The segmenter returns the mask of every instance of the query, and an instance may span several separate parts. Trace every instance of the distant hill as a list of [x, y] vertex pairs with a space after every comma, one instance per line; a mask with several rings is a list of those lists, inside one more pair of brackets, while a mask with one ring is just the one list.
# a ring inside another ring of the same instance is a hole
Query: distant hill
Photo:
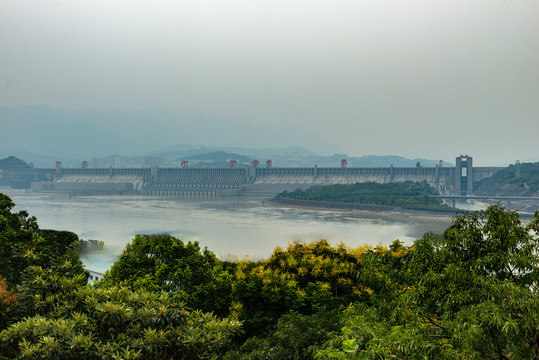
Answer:
[[[91, 163], [93, 159], [106, 159], [106, 166], [131, 167], [144, 166], [144, 157], [160, 158], [159, 166], [168, 167], [178, 166], [175, 162], [178, 158], [193, 159], [193, 155], [221, 152], [240, 155], [236, 156], [240, 162], [248, 161], [239, 156], [261, 161], [272, 160], [275, 167], [339, 167], [341, 158], [346, 158], [350, 167], [415, 167], [418, 161], [421, 166], [434, 166], [438, 160], [422, 159], [408, 159], [396, 155], [378, 156], [374, 155], [354, 156], [339, 153], [339, 147], [302, 128], [300, 133], [295, 129], [282, 126], [278, 131], [271, 125], [227, 117], [221, 114], [205, 114], [175, 113], [158, 110], [115, 110], [101, 111], [93, 109], [84, 110], [60, 109], [43, 106], [18, 106], [14, 107], [0, 107], [0, 121], [2, 128], [10, 131], [0, 132], [0, 157], [12, 155], [30, 162], [41, 168], [54, 167], [55, 161], [61, 161], [63, 167], [79, 168], [84, 160]], [[206, 166], [223, 166], [215, 164], [206, 164]]]
[[164, 157], [173, 156], [180, 157], [218, 152], [232, 153], [245, 156], [250, 158], [254, 156], [262, 158], [262, 157], [281, 156], [297, 156], [304, 157], [321, 156], [316, 153], [300, 146], [292, 146], [281, 148], [252, 148], [235, 146], [237, 147], [224, 146], [222, 147], [209, 147], [201, 145], [190, 146], [183, 144], [180, 144], [160, 150], [150, 152], [148, 155]]
[[182, 157], [175, 161], [180, 162], [184, 160], [188, 160], [190, 162], [190, 166], [199, 167], [226, 167], [230, 165], [229, 160], [235, 160], [238, 162], [238, 166], [251, 164], [252, 159], [248, 157], [233, 153], [229, 153], [222, 151], [216, 151], [208, 153], [193, 155]]
[[110, 154], [120, 154], [130, 156], [139, 156], [153, 152], [161, 148], [171, 153], [192, 149], [198, 144], [210, 148], [207, 152], [219, 150], [247, 155], [252, 154], [235, 151], [236, 145], [247, 149], [272, 147], [283, 148], [292, 144], [315, 149], [324, 153], [338, 152], [340, 148], [306, 129], [301, 129], [301, 137], [291, 125], [279, 125], [278, 132], [274, 124], [257, 123], [256, 119], [240, 119], [224, 114], [177, 113], [161, 110], [135, 110], [119, 109], [103, 111], [95, 109], [78, 110], [43, 106], [16, 106], [12, 107], [0, 107], [0, 121], [3, 129], [10, 129], [0, 134], [0, 154], [20, 156], [16, 152], [27, 152], [58, 159], [72, 157], [80, 160], [105, 157]]
[[[434, 160], [422, 158], [410, 159], [395, 155], [380, 156], [376, 155], [366, 155], [368, 156], [356, 157], [351, 157], [347, 159], [349, 166], [360, 167], [388, 167], [392, 165], [395, 167], [416, 167], [419, 163], [419, 166], [432, 167], [436, 166], [438, 164], [438, 160]], [[453, 165], [449, 163], [445, 163], [445, 165]]]
[[[17, 158], [13, 156], [9, 156], [9, 157], [2, 159], [0, 159], [0, 170], [18, 169], [31, 168], [31, 167], [22, 160]], [[0, 176], [0, 185], [5, 186], [9, 185], [9, 183], [7, 179], [6, 179], [4, 175]]]
[[13, 156], [10, 156], [4, 159], [0, 159], [0, 169], [4, 170], [8, 169], [23, 168], [30, 168], [30, 166], [25, 162], [24, 161]]

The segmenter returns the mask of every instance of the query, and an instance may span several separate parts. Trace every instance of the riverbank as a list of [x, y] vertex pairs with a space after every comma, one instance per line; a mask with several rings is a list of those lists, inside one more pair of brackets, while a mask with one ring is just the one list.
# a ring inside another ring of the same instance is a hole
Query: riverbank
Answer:
[[[466, 212], [475, 210], [455, 209], [455, 213], [407, 209], [398, 207], [382, 206], [378, 205], [360, 204], [314, 201], [310, 200], [303, 200], [284, 198], [263, 199], [262, 203], [269, 206], [310, 210], [348, 212], [367, 217], [393, 219], [425, 219], [445, 221], [450, 223], [453, 217], [458, 213]], [[520, 219], [524, 225], [534, 218], [534, 214], [519, 211]], [[493, 204], [480, 203], [485, 208]]]
[[450, 222], [457, 212], [466, 211], [466, 210], [455, 209], [455, 213], [405, 209], [400, 207], [363, 204], [329, 202], [283, 198], [264, 199], [263, 204], [276, 207], [281, 207], [311, 210], [349, 212], [372, 217], [397, 218], [416, 218], [427, 219], [444, 220]]

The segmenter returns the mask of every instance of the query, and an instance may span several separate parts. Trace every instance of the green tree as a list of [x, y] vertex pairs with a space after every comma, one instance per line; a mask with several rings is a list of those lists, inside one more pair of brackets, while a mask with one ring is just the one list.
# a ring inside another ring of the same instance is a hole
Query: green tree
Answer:
[[393, 357], [402, 358], [529, 359], [539, 357], [539, 302], [537, 283], [539, 279], [539, 212], [528, 225], [522, 225], [517, 213], [505, 210], [498, 206], [493, 206], [484, 211], [463, 214], [454, 218], [453, 225], [446, 230], [442, 239], [428, 235], [416, 242], [409, 252], [408, 260], [401, 264], [401, 275], [391, 277], [402, 286], [396, 286], [386, 306], [357, 307], [345, 315], [348, 323], [339, 336], [335, 337], [319, 355], [320, 358], [362, 358], [373, 359]]
[[126, 287], [113, 285], [103, 287], [81, 286], [83, 279], [81, 275], [72, 277], [61, 275], [51, 270], [36, 266], [29, 269], [34, 279], [35, 304], [38, 315], [26, 318], [0, 333], [0, 352], [9, 358], [70, 359], [199, 359], [210, 358], [233, 335], [238, 333], [241, 329], [240, 323], [235, 320], [217, 318], [213, 315], [199, 311], [189, 311], [165, 292], [156, 293], [140, 290], [135, 292]]
[[176, 301], [182, 301], [192, 308], [215, 312], [219, 317], [228, 314], [231, 298], [233, 276], [225, 268], [223, 263], [210, 251], [206, 248], [200, 249], [198, 242], [192, 242], [184, 243], [179, 239], [166, 235], [137, 235], [121, 254], [119, 259], [105, 275], [105, 280], [117, 284], [126, 283], [134, 289], [143, 289], [151, 291], [168, 291]]
[[274, 359], [285, 360], [302, 360], [313, 359], [317, 351], [317, 347], [329, 339], [333, 332], [338, 331], [341, 327], [341, 323], [337, 312], [333, 311], [327, 312], [323, 311], [312, 315], [304, 315], [295, 313], [283, 315], [278, 321], [274, 331], [264, 337], [259, 337], [255, 336], [250, 338], [236, 351], [231, 351], [226, 354], [225, 360], [241, 359], [250, 360], [270, 360]]
[[234, 309], [240, 319], [244, 321], [244, 328], [247, 335], [263, 334], [271, 330], [281, 316], [290, 312], [295, 312], [306, 315], [345, 307], [352, 302], [368, 299], [373, 291], [354, 280], [353, 270], [360, 265], [360, 256], [368, 247], [349, 249], [343, 243], [333, 247], [325, 240], [311, 243], [294, 242], [286, 249], [277, 248], [269, 259], [259, 262], [238, 264], [234, 289]]
[[401, 183], [392, 183], [382, 184], [370, 182], [364, 183], [313, 186], [305, 190], [297, 189], [292, 192], [284, 192], [277, 195], [276, 198], [285, 198], [314, 201], [343, 203], [366, 204], [371, 204], [385, 206], [397, 206], [410, 209], [450, 212], [454, 213], [454, 210], [442, 204], [442, 200], [438, 198], [431, 198], [430, 195], [438, 195], [437, 191], [426, 182], [414, 182], [409, 181]]
[[[35, 266], [50, 269], [65, 275], [80, 275], [83, 283], [85, 283], [87, 276], [79, 256], [77, 235], [71, 232], [64, 231], [44, 230], [39, 229], [35, 217], [30, 217], [27, 211], [11, 212], [15, 205], [8, 196], [0, 193], [0, 248], [1, 252], [0, 261], [0, 276], [5, 279], [6, 284], [17, 296], [17, 306], [11, 303], [9, 313], [5, 312], [4, 317], [0, 323], [0, 330], [8, 323], [26, 316], [33, 316], [35, 312], [33, 293], [31, 282], [36, 280], [28, 276], [28, 267]], [[63, 264], [69, 264], [69, 267], [64, 267]]]
[[505, 184], [514, 184], [524, 188], [528, 188], [532, 191], [539, 191], [539, 162], [534, 163], [524, 163], [512, 165], [495, 173], [492, 177], [482, 179], [478, 185], [478, 188], [484, 184], [488, 185]]
[[400, 315], [400, 321], [393, 320], [393, 314], [382, 311], [376, 307], [370, 307], [363, 304], [356, 304], [346, 309], [342, 315], [343, 326], [339, 335], [335, 336], [325, 344], [324, 348], [318, 351], [316, 358], [323, 359], [419, 359], [467, 358], [454, 353], [449, 357], [450, 348], [446, 342], [431, 338], [428, 328], [434, 325], [417, 322], [417, 318], [410, 311]]
[[11, 288], [20, 284], [23, 280], [24, 269], [31, 265], [50, 267], [67, 260], [71, 261], [80, 273], [84, 272], [79, 256], [78, 247], [78, 238], [76, 234], [66, 231], [44, 230], [39, 229], [36, 219], [23, 210], [13, 214], [11, 210], [15, 205], [8, 196], [0, 193], [0, 248], [2, 252], [0, 259], [0, 273]]
[[21, 274], [28, 264], [24, 257], [25, 253], [32, 250], [31, 247], [37, 234], [38, 228], [35, 217], [30, 217], [26, 211], [21, 211], [14, 213], [11, 211], [15, 205], [9, 197], [1, 193], [0, 194], [0, 273], [5, 279], [9, 286], [13, 287], [21, 282]]

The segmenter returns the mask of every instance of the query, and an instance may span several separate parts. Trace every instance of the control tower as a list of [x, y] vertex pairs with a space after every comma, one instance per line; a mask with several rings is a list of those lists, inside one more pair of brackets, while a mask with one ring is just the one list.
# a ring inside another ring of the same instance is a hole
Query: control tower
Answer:
[[472, 195], [473, 191], [473, 160], [471, 156], [465, 155], [461, 155], [456, 158], [455, 181], [455, 193], [456, 193], [462, 196]]

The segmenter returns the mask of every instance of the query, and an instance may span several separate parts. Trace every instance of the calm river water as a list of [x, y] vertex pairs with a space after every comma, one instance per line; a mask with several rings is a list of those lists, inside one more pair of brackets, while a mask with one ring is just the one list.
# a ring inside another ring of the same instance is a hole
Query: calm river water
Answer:
[[25, 191], [0, 188], [0, 192], [10, 196], [16, 205], [15, 211], [24, 209], [37, 218], [40, 227], [46, 229], [68, 230], [74, 232], [84, 239], [104, 240], [106, 249], [104, 253], [83, 257], [87, 268], [102, 272], [108, 269], [126, 245], [136, 234], [167, 233], [186, 241], [197, 241], [223, 259], [240, 258], [246, 256], [257, 258], [269, 256], [276, 246], [286, 246], [295, 240], [308, 241], [326, 239], [332, 243], [343, 242], [351, 246], [389, 244], [396, 239], [409, 243], [426, 232], [442, 232], [450, 223], [449, 219], [383, 218], [347, 213], [271, 207], [263, 205], [259, 199], [252, 198], [196, 199], [186, 199], [140, 196], [84, 196], [71, 198], [64, 194], [25, 193]]

